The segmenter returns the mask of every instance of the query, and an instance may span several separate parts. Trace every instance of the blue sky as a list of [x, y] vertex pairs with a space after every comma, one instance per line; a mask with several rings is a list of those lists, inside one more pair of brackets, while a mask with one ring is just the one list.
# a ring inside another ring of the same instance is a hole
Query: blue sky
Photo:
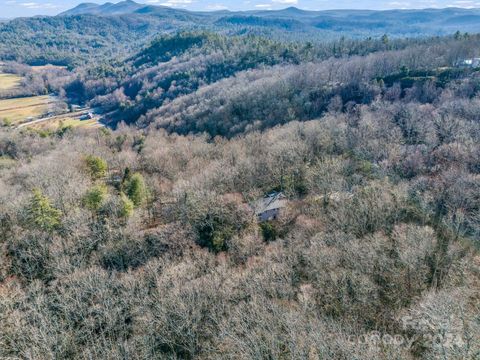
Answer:
[[[138, 2], [149, 4], [163, 5], [194, 10], [213, 10], [224, 9], [237, 10], [260, 9], [278, 9], [290, 6], [295, 6], [300, 8], [314, 10], [337, 9], [345, 8], [352, 9], [377, 9], [410, 8], [423, 8], [444, 7], [451, 6], [468, 8], [475, 7], [480, 7], [480, 0], [389, 0], [385, 1], [365, 0], [249, 0], [138, 0]], [[73, 7], [82, 2], [93, 2], [102, 3], [106, 1], [86, 0], [82, 1], [74, 0], [0, 0], [0, 18], [9, 18], [21, 16], [46, 15], [54, 15]], [[118, 2], [118, 0], [114, 0], [111, 2]]]

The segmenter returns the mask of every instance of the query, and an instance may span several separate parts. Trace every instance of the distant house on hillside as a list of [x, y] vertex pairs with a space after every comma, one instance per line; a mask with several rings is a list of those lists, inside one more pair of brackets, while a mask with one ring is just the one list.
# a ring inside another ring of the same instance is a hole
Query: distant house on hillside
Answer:
[[480, 67], [480, 58], [478, 57], [474, 58], [473, 58], [461, 60], [456, 63], [456, 66], [459, 67], [468, 67], [475, 68]]
[[80, 119], [81, 120], [90, 120], [94, 118], [94, 117], [93, 113], [89, 112], [88, 113], [81, 116]]
[[276, 219], [278, 218], [281, 212], [281, 209], [285, 208], [288, 202], [284, 194], [280, 192], [273, 192], [260, 199], [257, 200], [251, 204], [252, 209], [259, 222], [263, 222]]

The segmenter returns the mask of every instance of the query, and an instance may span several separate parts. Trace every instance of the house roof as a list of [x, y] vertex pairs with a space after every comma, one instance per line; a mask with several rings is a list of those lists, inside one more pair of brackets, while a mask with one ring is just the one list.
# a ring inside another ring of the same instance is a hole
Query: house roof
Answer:
[[475, 66], [479, 64], [480, 62], [480, 58], [478, 57], [474, 57], [476, 58], [470, 58], [462, 60], [457, 64], [464, 65], [469, 65], [467, 66], [473, 65]]
[[267, 211], [272, 210], [278, 209], [282, 208], [286, 206], [287, 200], [284, 194], [280, 192], [276, 192], [267, 195], [262, 198], [257, 200], [251, 204], [251, 206], [257, 216]]

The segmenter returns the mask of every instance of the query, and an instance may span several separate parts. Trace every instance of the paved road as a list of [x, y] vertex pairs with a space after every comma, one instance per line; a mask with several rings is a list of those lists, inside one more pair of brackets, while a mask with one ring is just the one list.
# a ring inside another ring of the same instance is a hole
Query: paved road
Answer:
[[[68, 114], [57, 115], [49, 117], [38, 119], [23, 123], [18, 125], [17, 128], [21, 128], [33, 125], [40, 123], [47, 122], [53, 120], [57, 120], [60, 118], [65, 117], [72, 116], [72, 113], [66, 113]], [[99, 122], [98, 123], [98, 118], [96, 124], [91, 126], [92, 127], [103, 127], [104, 125]]]
[[47, 121], [54, 119], [59, 116], [54, 116], [52, 117], [43, 118], [35, 120], [34, 120], [27, 122], [21, 124], [17, 126], [17, 128], [21, 128], [35, 124]]

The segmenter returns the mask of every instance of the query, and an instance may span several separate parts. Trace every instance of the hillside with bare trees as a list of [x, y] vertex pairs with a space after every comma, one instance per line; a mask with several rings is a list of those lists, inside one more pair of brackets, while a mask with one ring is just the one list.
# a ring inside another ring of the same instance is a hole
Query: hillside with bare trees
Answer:
[[0, 118], [0, 359], [455, 359], [479, 359], [480, 350], [480, 69], [473, 65], [480, 53], [480, 36], [460, 33], [442, 38], [339, 40], [332, 42], [287, 42], [255, 36], [231, 37], [204, 31], [160, 36], [135, 52], [94, 60], [66, 68], [45, 69], [40, 74], [14, 60], [5, 64], [5, 71], [23, 75], [23, 87], [1, 94], [5, 97], [38, 95], [42, 91], [51, 92], [71, 107], [79, 103], [97, 111], [105, 126], [89, 129], [62, 124], [48, 131], [14, 126]]

